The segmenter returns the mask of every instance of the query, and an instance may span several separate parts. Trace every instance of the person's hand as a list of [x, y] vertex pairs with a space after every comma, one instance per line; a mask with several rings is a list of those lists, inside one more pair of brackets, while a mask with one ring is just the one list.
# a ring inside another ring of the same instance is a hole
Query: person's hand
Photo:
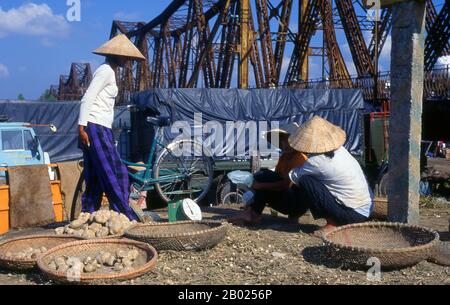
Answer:
[[79, 129], [79, 135], [81, 143], [87, 147], [90, 147], [90, 142], [89, 137], [85, 130], [84, 131], [84, 126], [80, 126]]
[[258, 190], [262, 188], [260, 187], [262, 187], [260, 182], [254, 181], [251, 188], [255, 190]]

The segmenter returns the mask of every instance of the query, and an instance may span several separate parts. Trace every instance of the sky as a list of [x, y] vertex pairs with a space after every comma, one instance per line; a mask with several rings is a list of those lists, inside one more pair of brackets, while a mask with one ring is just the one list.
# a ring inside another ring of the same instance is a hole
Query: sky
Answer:
[[89, 62], [95, 67], [103, 62], [103, 57], [91, 53], [91, 51], [103, 44], [109, 37], [113, 19], [140, 21], [149, 21], [160, 13], [170, 2], [169, 0], [132, 0], [128, 1], [116, 0], [81, 0], [81, 22], [69, 22], [66, 18], [67, 11], [71, 7], [66, 4], [66, 0], [27, 1], [15, 0], [0, 0], [0, 99], [15, 99], [21, 93], [28, 99], [36, 99], [52, 84], [58, 84], [60, 74], [69, 74], [71, 62]]
[[[90, 52], [105, 42], [109, 37], [112, 20], [117, 19], [127, 21], [142, 21], [146, 22], [157, 16], [171, 1], [167, 0], [81, 0], [80, 21], [74, 21], [68, 20], [67, 15], [73, 5], [67, 5], [76, 0], [48, 0], [44, 1], [36, 0], [27, 1], [19, 0], [0, 0], [0, 99], [16, 99], [20, 93], [27, 99], [36, 99], [53, 84], [58, 84], [60, 74], [69, 74], [71, 62], [89, 62], [94, 69], [103, 62], [103, 58]], [[338, 42], [345, 60], [348, 64], [350, 74], [356, 73], [351, 57], [350, 51], [343, 32], [338, 29], [337, 34]], [[389, 63], [391, 42], [389, 36], [380, 59], [380, 71], [386, 71], [389, 67]], [[311, 58], [310, 67], [310, 78], [321, 78], [321, 58]], [[317, 34], [313, 39], [312, 46], [321, 46], [321, 35]], [[288, 46], [285, 55], [284, 71], [286, 70], [291, 50]], [[294, 16], [290, 23], [295, 24], [297, 21]], [[365, 39], [370, 39], [368, 32]]]

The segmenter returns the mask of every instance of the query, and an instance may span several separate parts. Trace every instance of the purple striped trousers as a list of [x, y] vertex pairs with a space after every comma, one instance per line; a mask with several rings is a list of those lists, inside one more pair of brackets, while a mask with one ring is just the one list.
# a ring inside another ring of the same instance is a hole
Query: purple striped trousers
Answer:
[[89, 122], [85, 130], [89, 137], [90, 143], [90, 147], [83, 147], [84, 163], [84, 176], [86, 184], [86, 189], [82, 196], [82, 211], [91, 213], [101, 208], [102, 194], [105, 193], [108, 199], [111, 209], [120, 213], [124, 214], [131, 220], [137, 220], [137, 216], [130, 207], [128, 202], [129, 196], [129, 186], [130, 186], [127, 169], [121, 160], [114, 141], [113, 134], [111, 129], [100, 125]]

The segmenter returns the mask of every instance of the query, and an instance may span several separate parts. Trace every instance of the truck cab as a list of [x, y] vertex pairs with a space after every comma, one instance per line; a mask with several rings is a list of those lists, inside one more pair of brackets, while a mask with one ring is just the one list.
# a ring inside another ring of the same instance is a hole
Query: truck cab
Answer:
[[[44, 152], [41, 146], [38, 138], [33, 128], [27, 123], [0, 122], [0, 168], [6, 168], [12, 166], [41, 165], [39, 164], [50, 164], [50, 159], [48, 153]], [[0, 173], [0, 185], [6, 184], [6, 174], [3, 169]], [[49, 176], [51, 180], [55, 180], [55, 170], [49, 167]]]
[[38, 138], [35, 133], [34, 128], [28, 127], [26, 123], [11, 123], [0, 123], [0, 166], [2, 167], [28, 165], [45, 164], [50, 160], [44, 160], [46, 159]]

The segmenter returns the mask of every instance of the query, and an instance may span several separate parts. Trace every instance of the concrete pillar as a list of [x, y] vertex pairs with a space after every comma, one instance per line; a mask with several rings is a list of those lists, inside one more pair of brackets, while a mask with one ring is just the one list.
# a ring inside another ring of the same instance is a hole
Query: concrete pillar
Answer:
[[409, 1], [393, 5], [393, 16], [391, 62], [391, 102], [389, 148], [389, 160], [388, 217], [389, 221], [405, 222], [413, 224], [417, 224], [419, 220], [419, 198], [421, 135], [424, 63], [425, 21], [425, 1]]

